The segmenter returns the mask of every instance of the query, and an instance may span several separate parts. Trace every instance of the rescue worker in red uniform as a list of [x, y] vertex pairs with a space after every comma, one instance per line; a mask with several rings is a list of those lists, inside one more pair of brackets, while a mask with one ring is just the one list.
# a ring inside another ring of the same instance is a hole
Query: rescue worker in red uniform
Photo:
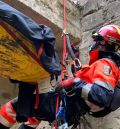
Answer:
[[[120, 47], [120, 27], [117, 25], [108, 25], [103, 27], [96, 32], [92, 35], [94, 42], [91, 47], [90, 50], [90, 65], [83, 66], [82, 68], [75, 73], [75, 77], [71, 78], [68, 79], [58, 83], [56, 89], [56, 91], [60, 90], [61, 88], [65, 88], [69, 97], [78, 96], [74, 98], [79, 101], [82, 98], [88, 108], [91, 114], [93, 114], [105, 110], [103, 109], [107, 109], [108, 113], [111, 111], [110, 107], [114, 96], [116, 87], [118, 86], [119, 80], [119, 76], [120, 72], [119, 68], [120, 64], [120, 57], [118, 51]], [[40, 98], [41, 101], [39, 105], [39, 110], [32, 112], [29, 121], [21, 125], [22, 126], [18, 129], [30, 129], [37, 128], [33, 125], [39, 124], [40, 120], [44, 120], [44, 117], [48, 116], [46, 120], [50, 121], [51, 119], [54, 120], [55, 118], [53, 117], [55, 113], [56, 92], [51, 93], [52, 97], [51, 98], [47, 92], [42, 98]], [[13, 125], [16, 121], [15, 114], [16, 116], [16, 106], [17, 100], [14, 99], [2, 107], [0, 111], [0, 117], [1, 129], [7, 129]], [[54, 109], [47, 112], [48, 107], [51, 109], [51, 103], [53, 104], [52, 109]], [[42, 100], [46, 100], [44, 104], [42, 104]], [[71, 110], [72, 112], [76, 110], [75, 108], [75, 110]], [[73, 100], [73, 104], [74, 106], [74, 102]]]
[[[73, 91], [76, 93], [80, 94], [81, 97], [84, 98], [84, 99], [89, 107], [90, 107], [92, 112], [94, 112], [102, 110], [105, 108], [110, 107], [111, 102], [114, 94], [114, 89], [118, 86], [119, 80], [120, 75], [119, 77], [120, 72], [119, 68], [120, 64], [120, 56], [118, 53], [118, 51], [120, 47], [120, 27], [116, 25], [109, 25], [105, 26], [100, 29], [92, 35], [94, 42], [91, 47], [90, 50], [90, 65], [84, 67], [75, 73], [75, 77], [64, 81], [59, 84], [60, 87], [73, 87]], [[77, 78], [78, 82], [74, 84]]]

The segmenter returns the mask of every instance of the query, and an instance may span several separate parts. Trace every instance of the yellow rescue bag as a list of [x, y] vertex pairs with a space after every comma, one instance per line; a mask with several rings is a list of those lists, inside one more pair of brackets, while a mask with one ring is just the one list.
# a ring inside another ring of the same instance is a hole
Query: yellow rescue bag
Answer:
[[[32, 42], [19, 32], [14, 28], [5, 22], [1, 21], [0, 24], [0, 75], [12, 79], [27, 82], [34, 82], [38, 81], [42, 79], [48, 78], [50, 75], [39, 63], [37, 60], [37, 55], [35, 47]], [[27, 50], [24, 49], [26, 48]]]

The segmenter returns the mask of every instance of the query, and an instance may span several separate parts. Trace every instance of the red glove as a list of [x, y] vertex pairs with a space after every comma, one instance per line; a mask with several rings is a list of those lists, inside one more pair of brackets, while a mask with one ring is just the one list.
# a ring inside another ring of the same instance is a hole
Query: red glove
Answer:
[[70, 78], [62, 81], [58, 81], [55, 86], [55, 91], [59, 92], [60, 90], [64, 88], [68, 88], [72, 87], [72, 86], [74, 79], [75, 78]]
[[64, 88], [71, 87], [73, 85], [74, 81], [75, 78], [71, 78], [67, 79], [63, 81], [61, 81], [61, 87]]
[[78, 83], [76, 82], [80, 81], [80, 78], [73, 78], [75, 77], [67, 79], [66, 80], [57, 82], [56, 85], [56, 89], [55, 87], [56, 91], [59, 91], [63, 88], [68, 89], [68, 90], [72, 88], [73, 88], [73, 84]]

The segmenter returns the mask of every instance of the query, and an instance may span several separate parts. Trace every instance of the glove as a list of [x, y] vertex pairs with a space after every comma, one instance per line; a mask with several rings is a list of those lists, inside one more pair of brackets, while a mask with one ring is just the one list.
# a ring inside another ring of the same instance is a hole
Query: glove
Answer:
[[67, 96], [71, 97], [77, 94], [77, 93], [80, 94], [81, 94], [82, 86], [81, 87], [82, 82], [80, 78], [74, 78], [73, 85], [70, 90], [69, 88], [67, 91]]
[[62, 89], [62, 81], [58, 81], [57, 83], [56, 81], [55, 88], [55, 92], [60, 92]]
[[64, 88], [67, 89], [65, 88], [72, 87], [74, 79], [75, 78], [70, 78], [62, 81], [58, 81], [55, 86], [55, 91], [59, 91]]
[[81, 78], [70, 78], [63, 81], [60, 81], [56, 83], [55, 91], [59, 92], [60, 90], [64, 88], [67, 92], [72, 90], [73, 89], [73, 85], [74, 85], [81, 80], [79, 79]]

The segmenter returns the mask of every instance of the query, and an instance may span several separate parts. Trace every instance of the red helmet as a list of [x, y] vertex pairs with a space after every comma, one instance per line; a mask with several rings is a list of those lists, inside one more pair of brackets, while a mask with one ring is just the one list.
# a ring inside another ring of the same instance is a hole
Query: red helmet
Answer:
[[90, 50], [90, 61], [91, 63], [97, 60], [98, 58], [99, 49], [97, 49], [101, 46], [103, 46], [105, 50], [106, 51], [110, 51], [114, 52], [118, 50], [120, 47], [120, 26], [116, 25], [107, 25], [103, 27], [96, 32], [95, 33], [94, 32], [92, 36], [95, 42], [91, 47]]
[[116, 25], [107, 25], [105, 26], [100, 29], [99, 30], [99, 31], [93, 34], [93, 38], [97, 39], [101, 37], [101, 39], [102, 39], [108, 43], [114, 44], [112, 43], [114, 43], [118, 45], [120, 45], [120, 26]]

